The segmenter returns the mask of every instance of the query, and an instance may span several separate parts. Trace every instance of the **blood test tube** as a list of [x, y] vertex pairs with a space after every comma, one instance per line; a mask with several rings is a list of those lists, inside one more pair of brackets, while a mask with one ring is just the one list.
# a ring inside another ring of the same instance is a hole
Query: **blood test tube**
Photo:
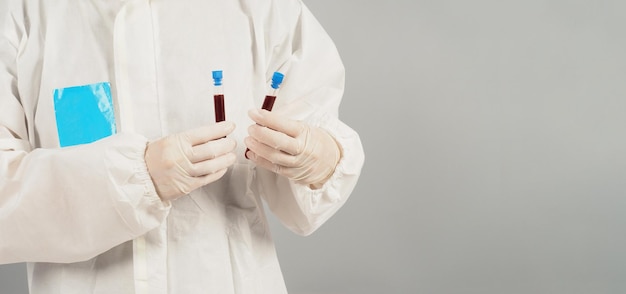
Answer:
[[[271, 88], [269, 92], [265, 97], [262, 107], [262, 109], [269, 111], [273, 110], [272, 109], [277, 96], [278, 90], [284, 78], [284, 74], [275, 71], [272, 77]], [[245, 154], [244, 154], [247, 159], [247, 153], [250, 149], [246, 149]]]
[[212, 76], [214, 81], [214, 101], [215, 121], [218, 122], [225, 121], [225, 109], [224, 94], [223, 90], [222, 81], [223, 75], [222, 70], [217, 70], [212, 72]]
[[270, 93], [267, 94], [265, 98], [263, 103], [262, 108], [263, 109], [270, 111], [272, 110], [280, 84], [281, 84], [284, 78], [283, 74], [279, 72], [275, 72], [273, 75], [272, 80]]

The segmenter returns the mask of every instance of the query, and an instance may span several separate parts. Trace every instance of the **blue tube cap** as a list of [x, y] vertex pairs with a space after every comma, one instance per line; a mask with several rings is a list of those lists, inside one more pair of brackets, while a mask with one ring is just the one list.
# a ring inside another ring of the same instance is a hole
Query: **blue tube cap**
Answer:
[[272, 77], [272, 82], [271, 87], [274, 89], [278, 89], [281, 84], [282, 83], [285, 75], [279, 72], [274, 72], [273, 76]]
[[223, 75], [222, 70], [217, 70], [212, 72], [212, 76], [214, 81], [214, 85], [216, 86], [220, 86], [222, 85], [222, 81]]

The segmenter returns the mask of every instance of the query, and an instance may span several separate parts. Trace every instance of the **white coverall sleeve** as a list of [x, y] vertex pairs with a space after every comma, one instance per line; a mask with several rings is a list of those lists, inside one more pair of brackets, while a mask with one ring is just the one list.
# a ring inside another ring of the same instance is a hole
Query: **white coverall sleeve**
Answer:
[[17, 68], [18, 49], [25, 36], [19, 26], [19, 22], [6, 6], [17, 1], [3, 0], [0, 6], [0, 264], [20, 262], [47, 262], [70, 263], [89, 259], [117, 245], [141, 235], [160, 224], [169, 212], [169, 203], [163, 203], [156, 193], [143, 158], [147, 141], [143, 136], [128, 134], [118, 134], [90, 144], [60, 149], [34, 149], [31, 143], [24, 109], [17, 85], [17, 78], [29, 79], [29, 77], [18, 77]]
[[273, 111], [324, 129], [334, 137], [342, 151], [342, 156], [333, 175], [320, 189], [314, 190], [307, 185], [302, 185], [269, 171], [258, 168], [256, 176], [260, 186], [261, 193], [271, 210], [281, 221], [284, 225], [294, 232], [301, 235], [309, 235], [317, 229], [335, 213], [345, 202], [355, 187], [364, 162], [364, 154], [360, 138], [356, 132], [338, 119], [338, 110], [344, 88], [344, 68], [334, 44], [325, 31], [306, 7], [302, 4], [300, 8], [300, 14], [284, 42], [272, 50], [275, 55], [270, 58], [268, 77], [275, 69], [286, 73], [285, 81], [280, 91]]

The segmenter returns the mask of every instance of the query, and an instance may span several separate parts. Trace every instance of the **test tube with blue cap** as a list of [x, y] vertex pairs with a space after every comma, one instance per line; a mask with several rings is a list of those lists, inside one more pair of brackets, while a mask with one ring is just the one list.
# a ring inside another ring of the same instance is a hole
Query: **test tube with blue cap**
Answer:
[[212, 72], [212, 76], [214, 81], [214, 101], [215, 121], [218, 122], [225, 121], [225, 109], [224, 94], [222, 82], [223, 74], [222, 70], [217, 70]]
[[265, 98], [263, 103], [262, 108], [263, 109], [270, 111], [272, 110], [276, 97], [278, 90], [284, 78], [284, 74], [275, 71], [272, 77], [271, 88], [270, 93], [267, 94]]
[[[271, 83], [271, 88], [269, 92], [265, 97], [262, 107], [262, 109], [264, 109], [268, 111], [271, 111], [275, 102], [277, 96], [278, 90], [283, 81], [285, 75], [279, 72], [274, 72]], [[245, 153], [245, 157], [248, 158], [247, 153], [250, 149], [246, 149]]]

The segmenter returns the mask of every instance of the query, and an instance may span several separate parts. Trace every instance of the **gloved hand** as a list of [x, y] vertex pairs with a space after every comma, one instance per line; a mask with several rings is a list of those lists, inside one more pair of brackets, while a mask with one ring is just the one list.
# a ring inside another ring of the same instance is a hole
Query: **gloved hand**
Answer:
[[313, 189], [320, 188], [332, 175], [341, 157], [341, 150], [334, 138], [327, 132], [320, 128], [310, 126], [302, 122], [289, 119], [277, 114], [262, 109], [260, 110], [250, 110], [249, 115], [257, 124], [250, 126], [248, 130], [250, 136], [245, 139], [245, 143], [249, 149], [245, 156], [260, 166], [291, 179], [298, 183], [308, 185]]
[[225, 137], [235, 129], [235, 125], [230, 122], [221, 122], [216, 124], [201, 127], [180, 133], [167, 136], [148, 144], [145, 154], [145, 160], [150, 174], [158, 194], [163, 201], [176, 199], [200, 187], [215, 181], [222, 177], [230, 166], [236, 162], [236, 156], [233, 152], [236, 146], [236, 141], [230, 138]]

